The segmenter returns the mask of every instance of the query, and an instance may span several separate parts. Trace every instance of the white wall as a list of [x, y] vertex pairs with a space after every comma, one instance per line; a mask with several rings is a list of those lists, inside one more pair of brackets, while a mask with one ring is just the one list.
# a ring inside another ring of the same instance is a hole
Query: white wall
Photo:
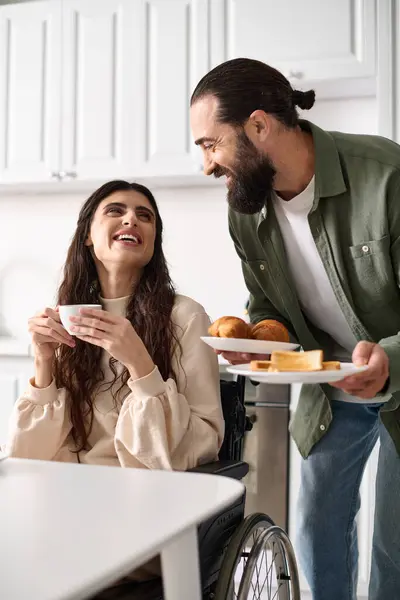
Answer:
[[[1, 232], [0, 241], [0, 331], [20, 337], [26, 333], [26, 319], [44, 304], [52, 303], [53, 295], [80, 205], [85, 199], [85, 195], [67, 196], [16, 196], [0, 197]], [[246, 290], [242, 281], [240, 265], [229, 238], [227, 227], [225, 192], [223, 187], [185, 189], [164, 189], [155, 191], [165, 225], [165, 250], [173, 278], [180, 292], [192, 296], [204, 305], [212, 318], [227, 314], [242, 315], [246, 297]], [[303, 114], [324, 128], [362, 133], [377, 133], [377, 110], [375, 98], [364, 98], [347, 100], [321, 101], [310, 111]]]
[[[246, 296], [239, 263], [230, 240], [227, 228], [227, 211], [224, 187], [217, 188], [167, 189], [155, 191], [165, 227], [164, 245], [172, 276], [180, 292], [191, 296], [202, 302], [213, 318], [225, 313], [242, 314]], [[9, 197], [0, 199], [1, 222], [0, 251], [0, 312], [3, 316], [3, 330], [20, 331], [19, 321], [22, 315], [23, 329], [29, 315], [44, 303], [52, 302], [53, 290], [56, 284], [69, 242], [74, 230], [77, 213], [85, 196], [54, 196]]]
[[378, 134], [378, 109], [376, 97], [365, 97], [363, 98], [354, 98], [338, 100], [325, 100], [317, 101], [313, 108], [309, 111], [304, 111], [302, 115], [303, 117], [312, 121], [320, 127], [330, 130], [342, 131], [350, 133], [371, 134]]

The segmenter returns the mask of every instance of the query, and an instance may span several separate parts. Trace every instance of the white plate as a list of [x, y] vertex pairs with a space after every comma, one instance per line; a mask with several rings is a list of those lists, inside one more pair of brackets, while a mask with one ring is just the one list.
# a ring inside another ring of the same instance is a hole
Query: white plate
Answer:
[[207, 344], [213, 348], [220, 351], [224, 351], [244, 353], [269, 354], [274, 351], [281, 350], [289, 351], [298, 348], [299, 344], [248, 339], [214, 337], [210, 337], [202, 336], [201, 339]]
[[366, 370], [367, 366], [356, 367], [353, 363], [341, 363], [341, 370], [329, 370], [309, 372], [268, 372], [252, 371], [249, 364], [236, 365], [227, 367], [228, 372], [238, 375], [243, 375], [249, 377], [253, 380], [261, 383], [278, 384], [307, 383], [328, 383], [342, 380], [346, 377]]

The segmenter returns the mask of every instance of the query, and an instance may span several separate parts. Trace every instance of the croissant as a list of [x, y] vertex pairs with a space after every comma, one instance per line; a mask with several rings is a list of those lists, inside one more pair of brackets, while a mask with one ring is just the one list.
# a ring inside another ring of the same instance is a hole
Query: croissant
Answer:
[[216, 320], [210, 327], [208, 331], [210, 335], [214, 337], [235, 338], [246, 339], [250, 337], [251, 328], [249, 326], [246, 322], [239, 318], [231, 316], [225, 316]]
[[285, 326], [279, 322], [275, 320], [264, 320], [251, 327], [251, 338], [259, 340], [269, 341], [284, 342], [289, 342], [289, 333]]

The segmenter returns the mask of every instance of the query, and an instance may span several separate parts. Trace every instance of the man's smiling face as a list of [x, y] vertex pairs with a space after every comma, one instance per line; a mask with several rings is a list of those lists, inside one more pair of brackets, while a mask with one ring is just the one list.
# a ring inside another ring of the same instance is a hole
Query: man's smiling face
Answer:
[[217, 177], [226, 176], [227, 200], [232, 209], [245, 214], [253, 214], [259, 212], [272, 192], [275, 170], [269, 157], [260, 151], [248, 137], [244, 128], [220, 122], [218, 118], [218, 100], [213, 96], [209, 95], [201, 98], [194, 103], [191, 108], [191, 125], [195, 143], [202, 148], [204, 160], [204, 171], [206, 175], [213, 175]]

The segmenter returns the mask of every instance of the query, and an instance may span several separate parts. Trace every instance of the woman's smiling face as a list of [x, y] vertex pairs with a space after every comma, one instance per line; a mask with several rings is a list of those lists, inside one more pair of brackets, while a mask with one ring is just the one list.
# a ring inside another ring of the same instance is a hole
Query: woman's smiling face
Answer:
[[156, 232], [156, 219], [154, 211], [148, 199], [141, 193], [131, 190], [116, 191], [100, 202], [92, 220], [88, 237], [85, 243], [92, 248], [95, 260], [107, 267], [107, 264], [118, 264], [125, 267], [130, 266], [136, 269], [143, 269], [150, 261], [153, 255]]

